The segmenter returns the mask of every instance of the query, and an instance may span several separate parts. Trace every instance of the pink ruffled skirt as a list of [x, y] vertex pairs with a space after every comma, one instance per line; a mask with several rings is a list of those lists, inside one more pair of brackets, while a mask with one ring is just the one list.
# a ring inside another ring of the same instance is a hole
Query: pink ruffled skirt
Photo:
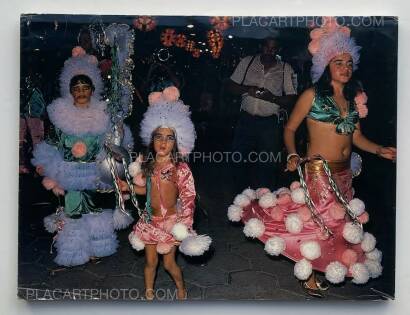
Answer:
[[[307, 205], [303, 205], [293, 202], [289, 193], [279, 194], [278, 204], [270, 208], [263, 208], [258, 204], [258, 200], [254, 200], [247, 206], [243, 208], [242, 221], [245, 223], [253, 218], [261, 219], [265, 226], [264, 234], [258, 238], [265, 243], [271, 237], [278, 236], [285, 240], [286, 247], [282, 254], [296, 262], [304, 258], [301, 253], [300, 248], [301, 243], [307, 241], [318, 241], [322, 253], [320, 257], [311, 261], [313, 269], [324, 272], [329, 263], [336, 261], [342, 262], [347, 267], [357, 262], [363, 262], [366, 258], [360, 244], [356, 245], [347, 242], [343, 236], [343, 229], [346, 222], [350, 221], [329, 184], [328, 178], [322, 170], [320, 163], [311, 163], [305, 167], [305, 178], [310, 195], [316, 207], [326, 226], [333, 232], [333, 236], [327, 237], [323, 234], [320, 228], [312, 219]], [[347, 165], [333, 167], [332, 175], [345, 199], [349, 202], [352, 198], [352, 173]], [[303, 227], [300, 233], [291, 233], [286, 229], [285, 222], [286, 217], [296, 212], [303, 221]], [[349, 272], [346, 276], [351, 276]]]
[[147, 223], [141, 219], [134, 225], [133, 231], [138, 238], [145, 244], [152, 245], [157, 244], [157, 251], [160, 253], [167, 253], [171, 249], [173, 245], [180, 244], [175, 239], [171, 233], [172, 228], [177, 221], [177, 213], [172, 215], [162, 216], [152, 216], [151, 222]]

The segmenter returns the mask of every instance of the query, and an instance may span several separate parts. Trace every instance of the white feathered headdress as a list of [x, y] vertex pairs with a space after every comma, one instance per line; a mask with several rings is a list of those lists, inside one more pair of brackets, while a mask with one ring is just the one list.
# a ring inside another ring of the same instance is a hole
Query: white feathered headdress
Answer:
[[191, 114], [188, 106], [183, 103], [179, 98], [180, 94], [178, 89], [173, 86], [165, 88], [162, 92], [154, 92], [149, 95], [149, 107], [145, 114], [141, 123], [141, 128], [140, 135], [144, 145], [148, 146], [152, 137], [152, 132], [158, 128], [169, 128], [174, 130], [177, 142], [179, 153], [184, 156], [189, 154], [193, 150], [196, 136], [194, 125], [190, 117]]
[[95, 88], [93, 95], [95, 98], [100, 99], [103, 91], [103, 83], [100, 71], [98, 67], [98, 61], [96, 57], [92, 55], [88, 55], [81, 46], [75, 46], [72, 51], [72, 57], [66, 60], [60, 76], [60, 92], [62, 97], [66, 97], [70, 96], [70, 82], [72, 78], [76, 75], [85, 75], [89, 77], [92, 81]]

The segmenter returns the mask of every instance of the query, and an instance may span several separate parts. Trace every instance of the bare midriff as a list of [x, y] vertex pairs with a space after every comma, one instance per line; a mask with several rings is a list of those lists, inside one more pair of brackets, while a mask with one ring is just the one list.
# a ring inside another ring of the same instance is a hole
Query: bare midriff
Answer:
[[329, 161], [344, 161], [350, 158], [352, 143], [352, 134], [344, 135], [336, 133], [336, 125], [330, 123], [326, 123], [307, 118], [307, 125], [309, 136], [309, 142], [307, 150], [307, 156], [312, 157], [316, 155], [321, 155], [325, 159]]

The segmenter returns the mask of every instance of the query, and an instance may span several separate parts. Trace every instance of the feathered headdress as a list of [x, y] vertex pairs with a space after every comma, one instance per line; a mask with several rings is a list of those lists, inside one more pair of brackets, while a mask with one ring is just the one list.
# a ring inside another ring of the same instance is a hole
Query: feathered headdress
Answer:
[[180, 154], [186, 156], [193, 150], [195, 142], [196, 135], [194, 126], [190, 117], [191, 114], [188, 106], [183, 103], [179, 98], [180, 94], [178, 89], [173, 86], [165, 88], [162, 92], [154, 92], [150, 94], [148, 98], [150, 106], [144, 115], [141, 125], [140, 135], [144, 145], [149, 145], [154, 130], [160, 127], [173, 129], [175, 133]]
[[351, 55], [353, 62], [353, 70], [357, 70], [360, 56], [359, 51], [361, 47], [357, 45], [354, 39], [350, 37], [350, 29], [347, 27], [338, 25], [335, 17], [323, 17], [322, 26], [311, 31], [310, 33], [311, 41], [308, 47], [309, 52], [313, 55], [312, 60], [311, 77], [313, 83], [317, 82], [323, 73], [330, 60], [336, 56], [343, 53], [347, 53]]
[[72, 57], [66, 60], [60, 77], [60, 92], [62, 97], [66, 97], [70, 95], [70, 87], [69, 87], [71, 79], [76, 75], [82, 74], [88, 76], [92, 81], [95, 88], [93, 96], [100, 100], [103, 89], [103, 83], [98, 65], [98, 61], [95, 56], [86, 54], [85, 50], [79, 46], [75, 46], [72, 51]]

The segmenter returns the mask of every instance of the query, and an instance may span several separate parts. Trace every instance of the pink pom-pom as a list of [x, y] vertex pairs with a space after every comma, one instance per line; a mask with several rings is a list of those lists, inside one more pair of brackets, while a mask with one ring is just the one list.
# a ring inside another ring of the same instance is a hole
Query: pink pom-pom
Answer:
[[358, 256], [356, 252], [354, 250], [350, 249], [346, 249], [342, 254], [341, 260], [343, 264], [347, 266], [348, 267], [352, 265], [357, 262]]
[[300, 207], [297, 211], [299, 215], [302, 220], [302, 221], [306, 222], [310, 220], [311, 218], [311, 213], [308, 207], [304, 206], [302, 207]]
[[57, 186], [57, 182], [54, 180], [48, 177], [44, 177], [42, 181], [42, 185], [44, 186], [46, 190], [51, 190], [55, 187]]
[[85, 156], [87, 152], [87, 147], [85, 143], [81, 141], [77, 141], [72, 147], [71, 151], [74, 157], [76, 158], [80, 158]]
[[363, 224], [367, 223], [369, 220], [369, 216], [368, 212], [364, 211], [366, 212], [364, 212], [359, 216], [357, 218], [360, 223]]
[[263, 187], [262, 188], [258, 188], [256, 191], [257, 198], [259, 199], [265, 194], [270, 192], [271, 191], [267, 188]]
[[346, 34], [346, 35], [350, 36], [351, 32], [350, 28], [346, 27], [348, 26], [344, 26], [340, 28], [339, 27], [339, 31]]
[[142, 187], [146, 186], [146, 178], [142, 176], [144, 175], [142, 173], [138, 173], [133, 179], [133, 183], [138, 186]]
[[290, 186], [290, 190], [292, 191], [300, 187], [301, 185], [299, 181], [296, 181], [292, 182]]
[[340, 220], [344, 218], [345, 214], [346, 213], [344, 208], [339, 204], [333, 204], [329, 210], [330, 214], [333, 219]]
[[309, 43], [308, 47], [308, 51], [313, 55], [314, 55], [319, 51], [320, 45], [320, 41], [318, 40], [313, 40]]
[[323, 28], [317, 28], [313, 29], [310, 33], [310, 38], [313, 40], [319, 40], [324, 34], [325, 36], [325, 30], [324, 32]]
[[331, 32], [335, 31], [338, 27], [339, 26], [335, 17], [333, 16], [324, 16], [322, 19], [322, 27], [323, 27], [330, 32]]
[[173, 245], [168, 243], [158, 243], [156, 247], [157, 252], [160, 254], [165, 254], [169, 253], [172, 248]]
[[355, 98], [354, 99], [354, 100], [357, 105], [362, 104], [367, 104], [368, 98], [366, 93], [364, 92], [358, 92]]
[[149, 94], [148, 99], [149, 105], [154, 105], [159, 102], [162, 98], [162, 93], [160, 92], [153, 92]]
[[65, 193], [64, 189], [57, 185], [57, 186], [52, 189], [53, 194], [56, 196], [64, 196], [65, 194]]
[[77, 46], [72, 49], [72, 57], [77, 57], [82, 56], [86, 54], [86, 52], [81, 46]]
[[368, 114], [368, 109], [366, 105], [364, 104], [358, 104], [357, 107], [357, 111], [359, 115], [359, 118], [365, 118]]
[[283, 205], [291, 203], [292, 201], [291, 195], [290, 195], [286, 193], [282, 193], [284, 194], [280, 194], [278, 199], [277, 200], [277, 204], [279, 205]]
[[164, 99], [170, 102], [176, 101], [179, 99], [180, 95], [179, 89], [174, 86], [171, 86], [166, 88], [162, 91]]
[[280, 207], [276, 206], [274, 207], [273, 207], [270, 213], [271, 216], [274, 221], [283, 221], [284, 215], [284, 214]]

